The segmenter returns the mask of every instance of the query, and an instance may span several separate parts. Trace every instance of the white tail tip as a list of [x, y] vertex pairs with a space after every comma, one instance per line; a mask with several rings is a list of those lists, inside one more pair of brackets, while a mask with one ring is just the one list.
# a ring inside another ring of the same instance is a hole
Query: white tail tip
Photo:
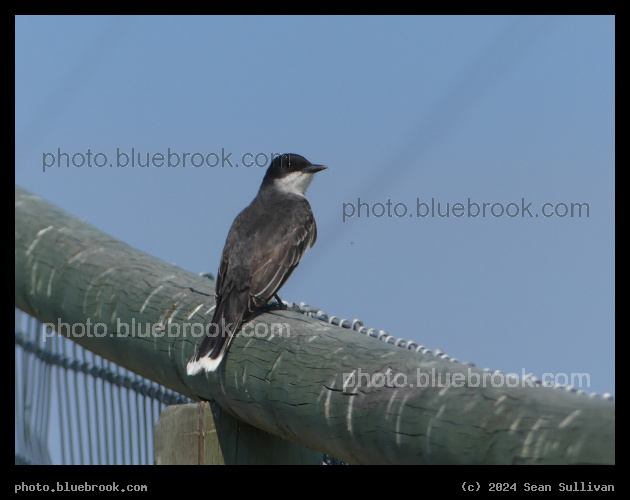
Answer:
[[207, 356], [203, 357], [196, 361], [191, 360], [187, 365], [186, 371], [188, 376], [194, 376], [202, 371], [209, 372], [214, 372], [221, 362], [223, 358], [223, 356], [216, 359], [211, 359], [208, 354]]

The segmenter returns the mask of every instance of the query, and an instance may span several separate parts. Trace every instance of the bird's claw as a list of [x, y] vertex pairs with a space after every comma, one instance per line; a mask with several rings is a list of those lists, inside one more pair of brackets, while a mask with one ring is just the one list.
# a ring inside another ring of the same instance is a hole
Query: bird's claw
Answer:
[[268, 312], [276, 310], [288, 310], [298, 312], [300, 311], [300, 307], [294, 303], [289, 304], [283, 301], [278, 301], [277, 299], [272, 302], [268, 302], [262, 309], [263, 311]]

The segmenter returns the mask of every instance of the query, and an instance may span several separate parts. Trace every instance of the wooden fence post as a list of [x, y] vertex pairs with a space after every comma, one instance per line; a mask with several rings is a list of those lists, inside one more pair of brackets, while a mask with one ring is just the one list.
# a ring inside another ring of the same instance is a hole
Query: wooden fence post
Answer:
[[168, 406], [161, 414], [154, 430], [154, 455], [156, 465], [322, 465], [322, 454], [260, 430], [236, 419], [223, 410], [215, 403], [201, 402], [182, 405]]

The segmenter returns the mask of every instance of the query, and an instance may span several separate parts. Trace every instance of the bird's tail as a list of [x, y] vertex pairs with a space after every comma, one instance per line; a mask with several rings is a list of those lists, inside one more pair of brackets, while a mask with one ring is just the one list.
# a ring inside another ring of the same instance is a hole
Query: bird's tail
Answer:
[[215, 370], [221, 362], [234, 336], [243, 324], [243, 308], [235, 307], [234, 301], [230, 301], [232, 303], [231, 307], [222, 302], [218, 304], [211, 323], [197, 353], [188, 362], [186, 371], [189, 376], [197, 374], [202, 371], [211, 372]]

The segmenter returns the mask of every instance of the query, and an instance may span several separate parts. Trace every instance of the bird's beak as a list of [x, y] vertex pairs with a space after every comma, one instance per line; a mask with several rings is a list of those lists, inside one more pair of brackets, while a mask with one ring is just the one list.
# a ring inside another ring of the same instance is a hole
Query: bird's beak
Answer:
[[328, 168], [327, 166], [321, 165], [316, 165], [312, 164], [302, 170], [304, 173], [308, 173], [313, 174]]

